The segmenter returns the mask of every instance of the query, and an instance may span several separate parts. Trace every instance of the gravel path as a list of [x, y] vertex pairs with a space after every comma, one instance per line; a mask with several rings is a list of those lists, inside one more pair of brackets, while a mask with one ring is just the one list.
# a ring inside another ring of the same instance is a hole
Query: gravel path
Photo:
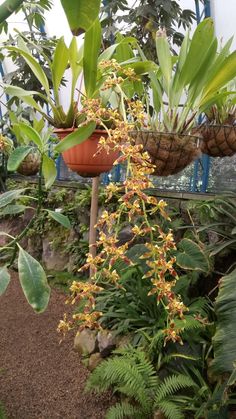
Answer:
[[102, 396], [82, 392], [88, 373], [86, 369], [81, 363], [78, 355], [72, 349], [72, 336], [59, 345], [59, 339], [56, 329], [58, 322], [64, 311], [64, 296], [53, 289], [48, 309], [40, 315], [36, 314], [26, 302], [16, 276], [14, 276], [6, 292], [0, 299], [0, 398], [10, 419], [102, 419], [110, 401], [109, 396]]

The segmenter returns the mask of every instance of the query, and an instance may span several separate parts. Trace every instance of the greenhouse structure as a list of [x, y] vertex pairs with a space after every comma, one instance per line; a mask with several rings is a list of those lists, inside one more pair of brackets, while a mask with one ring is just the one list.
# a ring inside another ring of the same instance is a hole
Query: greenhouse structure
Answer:
[[236, 419], [236, 69], [236, 0], [0, 0], [0, 320], [0, 419]]

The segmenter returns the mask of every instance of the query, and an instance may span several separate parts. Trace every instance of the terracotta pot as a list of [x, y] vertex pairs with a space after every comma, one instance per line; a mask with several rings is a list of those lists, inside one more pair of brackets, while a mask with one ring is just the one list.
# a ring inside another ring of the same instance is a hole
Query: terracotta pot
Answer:
[[199, 130], [203, 138], [203, 141], [201, 147], [203, 153], [213, 157], [220, 157], [231, 156], [236, 153], [236, 126], [232, 125], [202, 125]]
[[[84, 177], [95, 177], [102, 173], [107, 172], [111, 170], [114, 162], [118, 157], [118, 152], [111, 151], [108, 155], [104, 149], [98, 154], [96, 154], [98, 147], [98, 143], [101, 137], [102, 136], [106, 137], [108, 135], [102, 130], [95, 130], [93, 134], [86, 140], [82, 143], [77, 145], [62, 153], [63, 158], [67, 166], [73, 171]], [[71, 133], [75, 129], [56, 129], [54, 131], [61, 140]]]
[[187, 134], [183, 135], [172, 133], [161, 133], [153, 131], [137, 131], [131, 133], [132, 138], [134, 138], [136, 144], [143, 144], [144, 150], [148, 152], [151, 158], [152, 162], [156, 167], [155, 171], [152, 175], [159, 176], [166, 176], [175, 174], [181, 171], [186, 167], [194, 160], [200, 157], [201, 153], [200, 145], [201, 141], [199, 137]]
[[25, 176], [32, 176], [37, 174], [39, 170], [40, 164], [40, 155], [38, 151], [36, 150], [31, 152], [27, 155], [19, 166], [17, 170], [17, 172]]

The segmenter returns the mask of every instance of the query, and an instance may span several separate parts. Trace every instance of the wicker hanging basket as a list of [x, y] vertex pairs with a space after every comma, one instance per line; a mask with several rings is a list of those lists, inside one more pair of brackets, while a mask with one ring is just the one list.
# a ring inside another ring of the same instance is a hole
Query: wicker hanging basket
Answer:
[[143, 144], [143, 150], [148, 152], [151, 158], [152, 162], [156, 167], [153, 175], [158, 176], [167, 176], [175, 174], [181, 171], [189, 165], [194, 160], [200, 157], [201, 153], [200, 142], [201, 144], [201, 139], [197, 136], [185, 134], [185, 135], [173, 133], [161, 133], [153, 131], [138, 131], [130, 133], [131, 137], [135, 140], [135, 144]]
[[27, 155], [19, 166], [17, 170], [17, 172], [25, 176], [32, 176], [37, 174], [39, 170], [40, 164], [40, 155], [38, 151], [36, 150], [31, 152]]
[[236, 153], [236, 125], [204, 125], [199, 128], [199, 130], [203, 138], [202, 142], [201, 147], [203, 153], [213, 157], [220, 157], [231, 156]]

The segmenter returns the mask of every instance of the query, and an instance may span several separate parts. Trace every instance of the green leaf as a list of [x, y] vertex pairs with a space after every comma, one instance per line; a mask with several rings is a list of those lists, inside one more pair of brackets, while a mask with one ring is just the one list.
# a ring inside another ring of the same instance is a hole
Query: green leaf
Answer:
[[54, 151], [61, 152], [65, 151], [76, 145], [81, 143], [87, 139], [94, 131], [96, 127], [96, 126], [95, 122], [90, 122], [85, 126], [79, 127], [78, 129], [74, 131], [66, 137], [58, 144], [56, 146]]
[[191, 42], [190, 47], [181, 71], [180, 76], [181, 84], [186, 85], [191, 82], [197, 74], [203, 63], [210, 47], [215, 38], [214, 33], [214, 27], [212, 18], [207, 18], [198, 25], [195, 31]]
[[101, 46], [101, 26], [99, 20], [97, 19], [86, 33], [84, 43], [84, 59], [83, 63], [84, 75], [84, 81], [86, 93], [87, 98], [91, 98], [95, 92], [97, 79], [98, 57]]
[[58, 41], [56, 47], [53, 58], [51, 69], [52, 73], [53, 87], [55, 97], [57, 97], [62, 78], [68, 65], [69, 53], [69, 51], [64, 41], [65, 40], [62, 36]]
[[21, 194], [26, 190], [24, 189], [19, 189], [17, 190], [12, 190], [4, 193], [0, 195], [0, 208], [2, 208], [6, 206], [12, 202], [13, 201], [19, 198]]
[[39, 313], [44, 311], [47, 307], [50, 297], [50, 288], [48, 284], [46, 275], [40, 263], [36, 260], [28, 253], [19, 246], [18, 268], [19, 274], [19, 278], [23, 291], [28, 302], [32, 307], [35, 311]]
[[47, 210], [47, 211], [51, 218], [52, 218], [60, 224], [64, 226], [66, 228], [71, 229], [71, 226], [70, 221], [68, 217], [60, 213], [53, 211]]
[[18, 147], [10, 154], [7, 165], [7, 169], [10, 171], [16, 171], [20, 164], [28, 154], [32, 151], [32, 147], [30, 146], [21, 146], [19, 147]]
[[[120, 63], [130, 59], [134, 57], [134, 53], [130, 45], [127, 45], [126, 38], [122, 35], [119, 32], [116, 36], [116, 41], [118, 43], [114, 45], [117, 45], [115, 56], [114, 58]], [[104, 59], [108, 59], [110, 58], [106, 58]]]
[[172, 58], [171, 56], [169, 44], [166, 35], [159, 35], [159, 32], [157, 32], [156, 41], [156, 48], [157, 52], [158, 60], [166, 85], [166, 90], [168, 93], [170, 89], [170, 85], [172, 74]]
[[215, 92], [221, 88], [223, 87], [236, 76], [236, 51], [235, 51], [227, 57], [222, 64], [220, 68], [213, 78], [210, 81], [204, 90], [204, 100], [207, 100], [206, 99], [210, 93]]
[[73, 35], [77, 36], [86, 31], [91, 27], [93, 23], [97, 18], [99, 13], [101, 0], [60, 0], [65, 13], [71, 30]]
[[121, 64], [123, 68], [132, 68], [138, 76], [139, 75], [146, 74], [150, 72], [151, 71], [156, 71], [158, 68], [157, 64], [151, 61], [141, 61], [139, 62], [135, 62], [123, 65]]
[[7, 94], [14, 97], [15, 96], [19, 98], [27, 104], [32, 107], [43, 115], [47, 115], [45, 113], [39, 104], [34, 100], [33, 95], [37, 95], [39, 96], [47, 102], [49, 102], [48, 101], [47, 97], [35, 91], [27, 91], [19, 87], [7, 85], [4, 85], [4, 89]]
[[215, 312], [217, 317], [216, 328], [216, 332], [213, 338], [214, 359], [212, 365], [212, 371], [218, 375], [225, 373], [233, 372], [235, 368], [234, 364], [236, 360], [236, 336], [235, 332], [236, 312], [236, 269], [228, 275], [220, 279], [219, 293], [216, 299], [215, 308]]
[[36, 95], [37, 93], [36, 91], [24, 90], [23, 88], [15, 86], [7, 85], [9, 84], [4, 84], [3, 86], [6, 93], [11, 96], [21, 97], [30, 96]]
[[5, 292], [9, 283], [11, 278], [9, 273], [6, 267], [2, 267], [1, 269], [0, 267], [0, 296]]
[[20, 122], [18, 125], [22, 134], [27, 137], [28, 140], [33, 142], [36, 144], [40, 151], [44, 150], [43, 149], [43, 144], [42, 140], [40, 136], [36, 130], [30, 126], [24, 123]]
[[24, 212], [27, 207], [28, 206], [22, 205], [8, 205], [1, 211], [1, 215], [13, 215], [18, 214], [22, 212]]
[[98, 63], [99, 63], [104, 60], [110, 60], [113, 55], [118, 45], [117, 43], [115, 44], [114, 44], [109, 47], [102, 52], [98, 58]]
[[176, 261], [177, 263], [181, 268], [193, 270], [199, 270], [204, 272], [208, 272], [209, 270], [209, 263], [208, 259], [204, 253], [204, 251], [195, 243], [191, 240], [185, 238], [180, 241], [178, 245], [178, 251], [176, 257]]
[[48, 96], [49, 95], [50, 95], [49, 85], [47, 77], [42, 68], [42, 67], [34, 57], [23, 49], [24, 48], [19, 48], [11, 46], [7, 47], [8, 51], [13, 51], [19, 54], [25, 61], [27, 63], [37, 79], [45, 90]]
[[57, 172], [54, 160], [49, 157], [45, 154], [43, 156], [42, 171], [45, 181], [45, 185], [46, 189], [50, 188], [54, 182], [56, 178], [57, 174]]
[[83, 66], [83, 62], [84, 46], [83, 44], [79, 50], [77, 48], [77, 42], [75, 37], [73, 37], [71, 43], [69, 47], [69, 61], [71, 69], [72, 74], [71, 89], [71, 102], [73, 102], [76, 84], [80, 73], [82, 72]]

